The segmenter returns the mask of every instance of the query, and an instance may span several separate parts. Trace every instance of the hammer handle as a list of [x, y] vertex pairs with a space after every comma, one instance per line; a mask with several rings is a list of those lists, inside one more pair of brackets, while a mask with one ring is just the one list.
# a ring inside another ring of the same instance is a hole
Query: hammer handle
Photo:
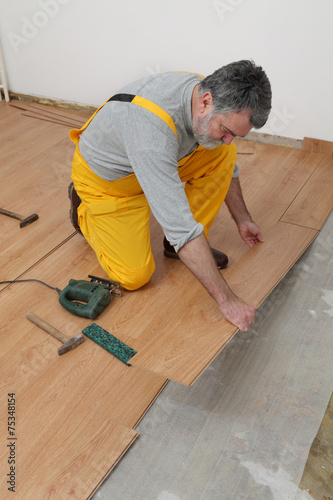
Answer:
[[0, 208], [0, 213], [4, 215], [6, 215], [13, 218], [23, 221], [24, 219], [24, 217], [16, 213]]
[[69, 338], [59, 331], [34, 314], [35, 313], [28, 313], [26, 317], [29, 320], [38, 326], [57, 339], [64, 344], [65, 343], [69, 340]]

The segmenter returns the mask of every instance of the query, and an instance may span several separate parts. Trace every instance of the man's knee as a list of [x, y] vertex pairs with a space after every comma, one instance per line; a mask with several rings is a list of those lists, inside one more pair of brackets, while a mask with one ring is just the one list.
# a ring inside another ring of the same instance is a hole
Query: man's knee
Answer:
[[129, 275], [123, 276], [120, 284], [124, 288], [128, 290], [136, 290], [148, 283], [153, 273], [154, 272], [146, 269], [137, 269], [132, 271]]
[[121, 286], [125, 289], [130, 291], [138, 289], [148, 283], [155, 269], [155, 264], [153, 260], [147, 265], [140, 268], [128, 268], [116, 269], [112, 266], [113, 267], [106, 266], [106, 271], [110, 279], [114, 281], [119, 282]]

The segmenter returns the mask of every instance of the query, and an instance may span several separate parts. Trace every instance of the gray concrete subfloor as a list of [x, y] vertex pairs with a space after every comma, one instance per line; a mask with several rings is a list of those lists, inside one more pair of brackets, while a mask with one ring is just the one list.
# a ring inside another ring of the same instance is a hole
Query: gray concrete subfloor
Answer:
[[316, 239], [258, 310], [256, 322], [249, 332], [237, 334], [191, 388], [170, 382], [139, 425], [140, 436], [95, 494], [93, 500], [310, 500], [309, 493], [298, 488], [310, 448], [321, 422], [332, 392], [333, 365], [333, 213]]

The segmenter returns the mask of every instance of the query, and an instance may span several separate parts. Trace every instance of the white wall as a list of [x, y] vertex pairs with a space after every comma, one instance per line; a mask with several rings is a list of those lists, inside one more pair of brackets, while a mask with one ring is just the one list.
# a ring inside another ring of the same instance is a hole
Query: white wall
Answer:
[[153, 72], [173, 70], [187, 70], [207, 75], [224, 64], [238, 59], [251, 58], [266, 70], [273, 88], [273, 109], [269, 122], [261, 131], [298, 139], [308, 136], [333, 141], [333, 67], [332, 60], [333, 32], [332, 28], [333, 4], [332, 0], [163, 0], [127, 0], [122, 2], [113, 0], [0, 0], [0, 32], [7, 69], [10, 91], [72, 101], [84, 104], [97, 105], [103, 102], [124, 84]]

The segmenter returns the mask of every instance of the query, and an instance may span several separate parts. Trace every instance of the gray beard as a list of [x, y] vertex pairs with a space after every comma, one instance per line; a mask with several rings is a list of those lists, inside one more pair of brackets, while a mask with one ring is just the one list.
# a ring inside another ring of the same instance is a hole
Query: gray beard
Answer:
[[206, 149], [214, 149], [225, 143], [222, 139], [212, 139], [208, 132], [208, 128], [210, 120], [212, 116], [211, 112], [200, 124], [196, 123], [193, 124], [193, 132], [195, 140], [203, 147]]
[[206, 149], [214, 149], [224, 144], [224, 141], [220, 139], [219, 140], [215, 140], [211, 138], [208, 134], [202, 134], [194, 133], [194, 136], [196, 140], [200, 145]]

